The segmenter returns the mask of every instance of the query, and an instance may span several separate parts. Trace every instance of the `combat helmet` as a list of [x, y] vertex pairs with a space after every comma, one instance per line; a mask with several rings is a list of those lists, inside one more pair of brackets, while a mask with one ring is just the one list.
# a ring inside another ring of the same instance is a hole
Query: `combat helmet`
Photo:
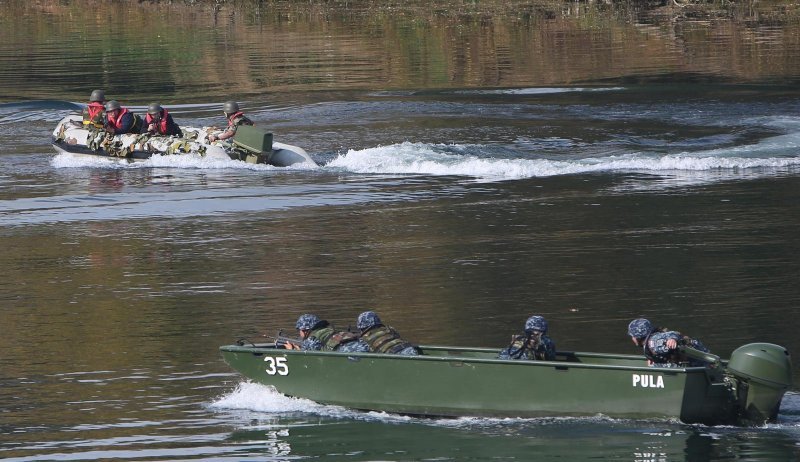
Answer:
[[110, 100], [112, 101], [108, 101], [105, 105], [105, 111], [108, 112], [114, 110], [120, 110], [121, 106], [117, 100]]
[[628, 332], [629, 336], [639, 339], [645, 338], [653, 332], [653, 327], [650, 321], [644, 318], [638, 318], [630, 322], [628, 326]]
[[296, 323], [296, 330], [311, 330], [316, 325], [322, 321], [318, 316], [311, 314], [302, 314], [298, 319]]
[[382, 324], [382, 323], [379, 317], [375, 312], [371, 311], [365, 311], [358, 316], [357, 323], [357, 327], [360, 331], [364, 331], [371, 328]]
[[150, 103], [147, 109], [147, 113], [153, 115], [160, 114], [163, 109], [162, 108], [159, 103]]
[[103, 90], [97, 89], [92, 91], [89, 100], [91, 102], [99, 102], [101, 103], [105, 102], [105, 95]]
[[548, 328], [548, 324], [544, 317], [535, 315], [530, 317], [526, 320], [525, 327], [525, 332], [530, 333], [536, 331], [540, 332], [543, 334], [547, 332]]
[[224, 103], [223, 108], [223, 112], [226, 114], [232, 114], [238, 112], [240, 108], [239, 107], [238, 103], [234, 101], [228, 101]]

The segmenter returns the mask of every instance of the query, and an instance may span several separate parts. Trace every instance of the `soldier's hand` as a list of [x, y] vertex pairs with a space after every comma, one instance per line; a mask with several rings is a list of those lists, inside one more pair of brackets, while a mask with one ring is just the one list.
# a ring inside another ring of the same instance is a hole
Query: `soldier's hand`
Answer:
[[676, 340], [674, 339], [668, 339], [666, 343], [667, 348], [668, 348], [671, 350], [677, 348], [678, 345]]

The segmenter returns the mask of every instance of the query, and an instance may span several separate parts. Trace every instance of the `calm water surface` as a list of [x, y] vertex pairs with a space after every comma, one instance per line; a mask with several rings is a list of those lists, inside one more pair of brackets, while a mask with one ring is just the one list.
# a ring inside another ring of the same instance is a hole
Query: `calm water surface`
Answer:
[[[680, 20], [671, 28], [585, 9], [505, 21], [454, 15], [421, 16], [287, 8], [268, 16], [249, 9], [105, 6], [97, 2], [1, 2], [0, 25], [0, 275], [0, 458], [7, 460], [530, 460], [534, 453], [543, 460], [704, 461], [794, 461], [800, 459], [800, 396], [796, 384], [784, 400], [778, 423], [755, 429], [691, 426], [672, 421], [613, 420], [605, 417], [529, 419], [424, 419], [359, 412], [287, 398], [241, 379], [220, 360], [218, 345], [291, 328], [299, 313], [314, 312], [344, 328], [370, 308], [414, 342], [501, 347], [533, 312], [546, 316], [559, 349], [634, 353], [624, 329], [631, 318], [643, 316], [701, 339], [722, 357], [746, 342], [781, 343], [797, 356], [800, 294], [800, 108], [798, 26]], [[303, 146], [320, 165], [284, 169], [174, 156], [125, 165], [56, 155], [49, 144], [52, 128], [97, 86], [139, 110], [152, 99], [164, 102], [182, 125], [221, 124], [220, 102], [234, 94], [259, 126], [271, 127], [277, 140]]]

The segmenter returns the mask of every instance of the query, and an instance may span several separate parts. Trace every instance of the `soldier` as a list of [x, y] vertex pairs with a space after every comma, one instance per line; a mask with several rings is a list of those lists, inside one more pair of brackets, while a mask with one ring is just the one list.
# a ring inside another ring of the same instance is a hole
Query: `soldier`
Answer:
[[704, 366], [708, 363], [686, 357], [680, 350], [679, 346], [686, 346], [702, 352], [709, 352], [709, 349], [698, 340], [683, 335], [679, 332], [653, 326], [649, 319], [639, 318], [630, 322], [628, 326], [628, 334], [636, 346], [642, 347], [649, 365], [656, 367], [665, 367]]
[[415, 346], [401, 338], [397, 331], [390, 327], [383, 324], [377, 314], [372, 311], [367, 311], [360, 314], [357, 319], [357, 327], [360, 331], [360, 339], [370, 346], [370, 352], [406, 355], [419, 355], [419, 349]]
[[122, 107], [117, 100], [111, 100], [105, 104], [106, 119], [105, 130], [114, 135], [133, 133], [138, 134], [142, 126], [142, 121], [140, 117], [134, 114], [127, 109]]
[[183, 137], [183, 134], [180, 128], [174, 121], [169, 112], [157, 103], [151, 103], [148, 107], [147, 113], [144, 119], [144, 128], [141, 132], [156, 135]]
[[103, 90], [92, 90], [87, 107], [82, 111], [83, 126], [92, 126], [95, 128], [103, 128], [104, 124], [104, 115], [105, 95]]
[[228, 123], [227, 128], [218, 134], [211, 134], [207, 136], [208, 142], [213, 142], [217, 140], [224, 140], [233, 137], [236, 133], [238, 126], [243, 125], [254, 125], [252, 121], [243, 114], [240, 110], [238, 103], [232, 101], [224, 102], [223, 111]]
[[291, 343], [286, 343], [284, 348], [288, 349], [309, 350], [318, 350], [344, 352], [369, 352], [369, 346], [358, 338], [358, 334], [350, 332], [336, 332], [329, 322], [321, 319], [315, 315], [311, 314], [304, 314], [299, 317], [296, 323], [296, 328], [299, 332], [300, 338], [304, 341], [299, 345]]
[[521, 335], [516, 335], [509, 346], [501, 351], [498, 355], [499, 359], [515, 359], [544, 360], [551, 361], [555, 360], [556, 351], [554, 342], [546, 335], [548, 328], [548, 324], [544, 317], [535, 315], [528, 318], [525, 324], [524, 333]]

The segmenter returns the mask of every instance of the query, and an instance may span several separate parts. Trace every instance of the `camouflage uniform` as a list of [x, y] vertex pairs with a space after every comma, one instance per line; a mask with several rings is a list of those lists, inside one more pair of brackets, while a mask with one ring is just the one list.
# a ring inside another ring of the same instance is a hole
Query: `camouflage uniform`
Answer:
[[367, 311], [360, 314], [357, 320], [357, 327], [361, 332], [360, 339], [369, 346], [371, 352], [382, 353], [406, 355], [419, 355], [419, 351], [417, 347], [402, 339], [397, 331], [389, 326], [385, 326], [375, 312], [371, 311]]
[[217, 138], [220, 139], [228, 139], [236, 134], [238, 127], [242, 125], [254, 126], [254, 123], [240, 111], [239, 105], [234, 101], [229, 101], [224, 104], [223, 109], [227, 119], [228, 123], [227, 127], [223, 131]]
[[227, 130], [231, 131], [235, 134], [236, 130], [239, 126], [244, 125], [253, 126], [254, 124], [250, 119], [243, 114], [239, 113], [239, 115], [233, 117], [230, 121], [229, 126]]
[[103, 90], [93, 90], [89, 98], [89, 102], [82, 112], [82, 123], [86, 128], [95, 129], [102, 129], [105, 124], [105, 94]]
[[527, 337], [527, 335], [517, 335], [511, 345], [499, 352], [498, 359], [516, 359], [539, 360], [546, 360], [550, 361], [555, 360], [556, 350], [554, 342], [547, 335], [542, 335], [537, 339]]
[[[646, 318], [632, 320], [628, 327], [628, 334], [639, 341], [642, 347], [645, 357], [650, 361], [652, 366], [666, 368], [707, 366], [707, 363], [687, 358], [680, 352], [679, 347], [687, 346], [702, 352], [710, 352], [701, 341], [683, 335], [679, 332], [655, 327]], [[671, 349], [666, 345], [670, 340], [674, 340], [678, 347]]]
[[358, 338], [357, 334], [346, 332], [335, 332], [332, 326], [326, 321], [319, 319], [316, 315], [304, 314], [298, 320], [296, 326], [297, 330], [305, 330], [309, 331], [308, 335], [301, 344], [301, 350], [349, 352], [369, 352], [369, 346]]
[[104, 128], [104, 118], [105, 114], [104, 105], [97, 103], [89, 103], [82, 111], [82, 121], [84, 126], [91, 126], [95, 128]]
[[677, 349], [671, 349], [667, 346], [667, 342], [671, 339], [676, 341], [679, 346], [687, 346], [703, 352], [709, 352], [709, 349], [698, 340], [681, 335], [679, 332], [671, 331], [664, 332], [653, 332], [646, 340], [644, 346], [645, 354], [652, 362], [653, 367], [663, 367], [667, 368], [676, 367], [683, 367], [684, 364], [690, 367], [699, 367], [706, 366], [707, 363], [686, 358]]
[[509, 346], [498, 353], [498, 359], [513, 359], [542, 360], [553, 361], [556, 357], [556, 348], [554, 343], [546, 334], [548, 327], [547, 321], [542, 316], [532, 316], [526, 321], [524, 334], [515, 336], [512, 342]]

